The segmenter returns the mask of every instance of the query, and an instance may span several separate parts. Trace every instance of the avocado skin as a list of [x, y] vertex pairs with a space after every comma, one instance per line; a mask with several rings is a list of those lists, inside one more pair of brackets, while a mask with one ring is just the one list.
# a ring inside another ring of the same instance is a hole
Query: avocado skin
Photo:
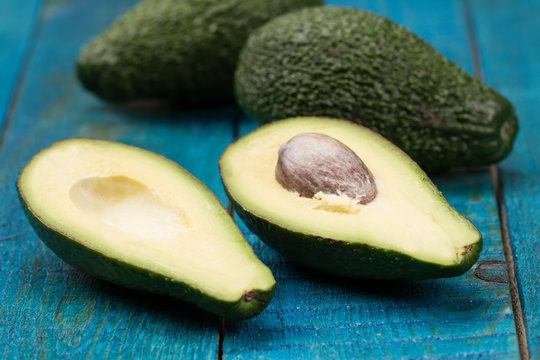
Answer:
[[399, 279], [416, 280], [459, 276], [467, 271], [477, 261], [483, 246], [482, 239], [472, 245], [467, 254], [460, 263], [449, 266], [444, 266], [419, 260], [407, 255], [391, 250], [387, 250], [359, 243], [329, 239], [295, 231], [281, 226], [251, 212], [240, 204], [231, 194], [225, 186], [226, 192], [236, 212], [248, 228], [264, 242], [287, 258], [307, 267], [350, 278], [381, 279], [386, 280]]
[[456, 167], [478, 166], [494, 163], [502, 159], [511, 151], [518, 127], [517, 119], [512, 104], [497, 92], [461, 69], [416, 35], [391, 20], [370, 12], [338, 7], [314, 7], [300, 10], [275, 18], [252, 33], [241, 53], [235, 75], [235, 91], [237, 100], [246, 113], [263, 123], [296, 116], [323, 116], [350, 120], [375, 130], [406, 152], [426, 171], [438, 171]]
[[233, 320], [240, 320], [252, 317], [260, 313], [270, 302], [273, 296], [275, 286], [265, 291], [257, 290], [257, 297], [246, 303], [242, 298], [235, 302], [226, 302], [212, 297], [189, 285], [142, 268], [137, 267], [110, 257], [104, 254], [89, 248], [57, 230], [48, 226], [29, 208], [18, 185], [17, 187], [20, 203], [29, 222], [43, 243], [55, 253], [60, 258], [74, 267], [92, 276], [132, 289], [169, 296], [192, 303], [205, 310], [220, 316]]
[[77, 75], [85, 88], [105, 100], [113, 102], [123, 102], [140, 99], [156, 99], [173, 100], [185, 104], [216, 104], [233, 102], [233, 75], [239, 53], [250, 32], [273, 17], [301, 7], [322, 4], [322, 0], [144, 0], [120, 18], [108, 29], [85, 46], [79, 55], [76, 66]]

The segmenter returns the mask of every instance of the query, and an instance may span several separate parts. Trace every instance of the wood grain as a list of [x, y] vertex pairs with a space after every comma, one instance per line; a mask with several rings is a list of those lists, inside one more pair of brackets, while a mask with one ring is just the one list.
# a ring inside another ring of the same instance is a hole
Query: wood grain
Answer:
[[166, 156], [179, 163], [203, 181], [225, 202], [217, 168], [217, 158], [232, 138], [234, 108], [227, 108], [182, 110], [154, 104], [139, 104], [121, 107], [108, 106], [84, 91], [79, 85], [74, 75], [74, 64], [79, 48], [135, 2], [134, 0], [108, 1], [71, 0], [46, 2], [43, 22], [13, 116], [0, 153], [0, 260], [0, 350], [0, 359], [57, 358], [76, 359], [89, 358], [96, 359], [117, 358], [138, 359], [216, 359], [219, 319], [195, 307], [173, 299], [127, 290], [89, 277], [61, 261], [39, 241], [24, 217], [15, 192], [16, 173], [35, 152], [58, 139], [81, 136], [111, 139], [142, 147]]
[[[8, 112], [8, 107], [14, 93], [13, 89], [16, 82], [17, 77], [23, 76], [24, 70], [24, 65], [31, 52], [33, 46], [32, 35], [34, 31], [39, 25], [39, 11], [41, 0], [3, 0], [0, 4], [0, 116], [0, 135], [2, 132], [4, 120]], [[2, 137], [0, 136], [0, 144]]]
[[529, 355], [532, 359], [540, 359], [540, 296], [538, 276], [540, 269], [540, 150], [538, 143], [540, 132], [540, 120], [538, 116], [540, 100], [540, 24], [537, 19], [540, 12], [540, 2], [523, 0], [512, 2], [511, 6], [503, 1], [491, 1], [479, 0], [472, 3], [475, 23], [477, 30], [482, 63], [486, 82], [498, 89], [514, 103], [519, 118], [520, 128], [513, 152], [500, 166], [500, 174], [503, 204], [507, 217], [507, 225], [513, 256], [527, 340]]
[[[259, 257], [270, 266], [278, 283], [275, 297], [268, 309], [258, 317], [239, 324], [227, 324], [223, 347], [223, 359], [282, 359], [303, 358], [316, 359], [339, 358], [349, 359], [372, 358], [476, 358], [511, 359], [519, 357], [495, 199], [488, 168], [482, 168], [466, 172], [441, 175], [433, 179], [452, 205], [468, 216], [483, 234], [485, 246], [477, 266], [463, 276], [457, 278], [416, 282], [384, 282], [352, 281], [326, 275], [295, 266], [262, 243], [238, 221]], [[459, 2], [451, 1], [331, 1], [332, 4], [348, 5], [371, 10], [386, 15], [410, 28], [468, 71], [472, 69], [462, 10]], [[240, 133], [246, 133], [257, 126], [251, 119], [243, 118], [240, 124]]]

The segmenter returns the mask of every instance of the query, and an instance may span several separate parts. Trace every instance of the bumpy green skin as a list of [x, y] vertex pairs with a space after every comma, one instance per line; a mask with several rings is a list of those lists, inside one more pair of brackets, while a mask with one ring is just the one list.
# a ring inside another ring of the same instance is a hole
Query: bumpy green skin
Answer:
[[274, 288], [261, 290], [255, 289], [256, 295], [247, 302], [242, 298], [235, 302], [227, 302], [211, 296], [189, 285], [142, 268], [137, 267], [110, 257], [87, 247], [55, 229], [48, 226], [29, 208], [18, 185], [19, 200], [30, 223], [42, 241], [58, 256], [69, 264], [90, 275], [125, 287], [143, 291], [171, 296], [194, 304], [201, 308], [218, 315], [233, 320], [242, 320], [259, 314], [270, 302], [274, 292]]
[[424, 170], [433, 171], [456, 167], [485, 165], [499, 161], [511, 151], [518, 125], [512, 104], [504, 97], [458, 67], [413, 33], [390, 20], [373, 13], [348, 8], [326, 7], [314, 7], [293, 12], [274, 19], [251, 34], [240, 56], [235, 76], [235, 89], [237, 100], [246, 112], [263, 123], [295, 116], [326, 116], [354, 121], [378, 132], [409, 154]]
[[227, 189], [227, 194], [233, 205], [234, 209], [249, 229], [268, 245], [289, 259], [305, 266], [345, 277], [372, 279], [401, 279], [416, 280], [432, 278], [439, 278], [459, 276], [468, 270], [477, 261], [484, 242], [480, 239], [469, 248], [464, 250], [465, 254], [461, 262], [450, 266], [444, 266], [419, 260], [407, 255], [394, 251], [362, 244], [324, 238], [295, 231], [284, 227], [249, 211], [238, 202]]
[[272, 18], [294, 9], [312, 5], [321, 5], [321, 0], [144, 0], [119, 19], [106, 31], [94, 39], [81, 51], [77, 63], [77, 73], [84, 87], [105, 100], [119, 102], [148, 98], [172, 100], [185, 104], [215, 104], [233, 101], [233, 75], [239, 53], [250, 32]]

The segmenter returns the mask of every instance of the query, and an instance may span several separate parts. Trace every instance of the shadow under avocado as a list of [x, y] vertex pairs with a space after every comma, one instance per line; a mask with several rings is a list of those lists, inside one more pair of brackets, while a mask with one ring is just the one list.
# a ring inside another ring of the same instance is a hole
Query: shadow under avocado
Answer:
[[360, 279], [350, 278], [329, 274], [316, 269], [312, 269], [296, 264], [291, 264], [297, 274], [307, 281], [314, 282], [324, 288], [333, 289], [340, 292], [345, 291], [352, 292], [360, 295], [378, 297], [398, 298], [403, 301], [408, 301], [418, 299], [425, 299], [425, 292], [428, 287], [432, 295], [436, 295], [438, 292], [443, 291], [441, 284], [437, 284], [435, 280], [404, 280]]
[[178, 143], [180, 137], [186, 137], [190, 140], [203, 140], [209, 135], [215, 138], [220, 138], [228, 135], [232, 137], [234, 132], [234, 126], [239, 120], [242, 114], [239, 108], [231, 106], [208, 108], [184, 108], [163, 102], [144, 102], [121, 105], [112, 105], [100, 102], [93, 102], [84, 109], [84, 120], [78, 128], [78, 136], [107, 139], [111, 140], [131, 143], [129, 139], [134, 138], [144, 139], [142, 146], [149, 141], [157, 141], [161, 144]]
[[143, 316], [147, 326], [162, 326], [163, 321], [176, 323], [180, 327], [192, 330], [197, 328], [202, 330], [206, 328], [213, 332], [219, 325], [219, 317], [203, 310], [194, 305], [172, 297], [135, 290], [116, 285], [90, 276], [66, 264], [64, 269], [69, 273], [65, 277], [66, 292], [75, 291], [88, 298], [95, 306], [94, 312], [108, 312], [121, 313], [123, 317], [135, 318]]
[[241, 111], [234, 103], [228, 104], [217, 104], [209, 106], [185, 105], [169, 101], [155, 100], [146, 100], [140, 101], [118, 104], [110, 103], [102, 103], [91, 107], [91, 110], [129, 117], [135, 121], [145, 121], [149, 120], [153, 121], [176, 122], [181, 121], [186, 118], [191, 118], [196, 117], [205, 122], [217, 118], [231, 118], [241, 116]]

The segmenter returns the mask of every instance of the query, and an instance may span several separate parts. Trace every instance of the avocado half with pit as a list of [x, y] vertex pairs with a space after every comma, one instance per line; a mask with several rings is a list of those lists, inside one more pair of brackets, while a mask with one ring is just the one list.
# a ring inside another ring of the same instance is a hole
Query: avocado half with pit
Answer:
[[110, 141], [77, 138], [60, 141], [36, 154], [22, 170], [18, 179], [17, 186], [22, 205], [30, 222], [44, 243], [61, 258], [75, 267], [91, 275], [130, 288], [167, 295], [191, 302], [202, 308], [221, 316], [233, 319], [247, 318], [256, 315], [266, 307], [272, 298], [275, 282], [271, 272], [256, 256], [227, 212], [209, 189], [176, 163], [146, 150]]
[[220, 170], [225, 189], [238, 214], [249, 228], [267, 244], [292, 260], [306, 266], [349, 277], [392, 279], [419, 279], [458, 276], [468, 270], [476, 261], [482, 248], [481, 234], [470, 221], [452, 207], [420, 168], [404, 152], [376, 133], [364, 127], [346, 121], [313, 117], [299, 117], [280, 121], [266, 125], [241, 138], [227, 148], [220, 159]]

